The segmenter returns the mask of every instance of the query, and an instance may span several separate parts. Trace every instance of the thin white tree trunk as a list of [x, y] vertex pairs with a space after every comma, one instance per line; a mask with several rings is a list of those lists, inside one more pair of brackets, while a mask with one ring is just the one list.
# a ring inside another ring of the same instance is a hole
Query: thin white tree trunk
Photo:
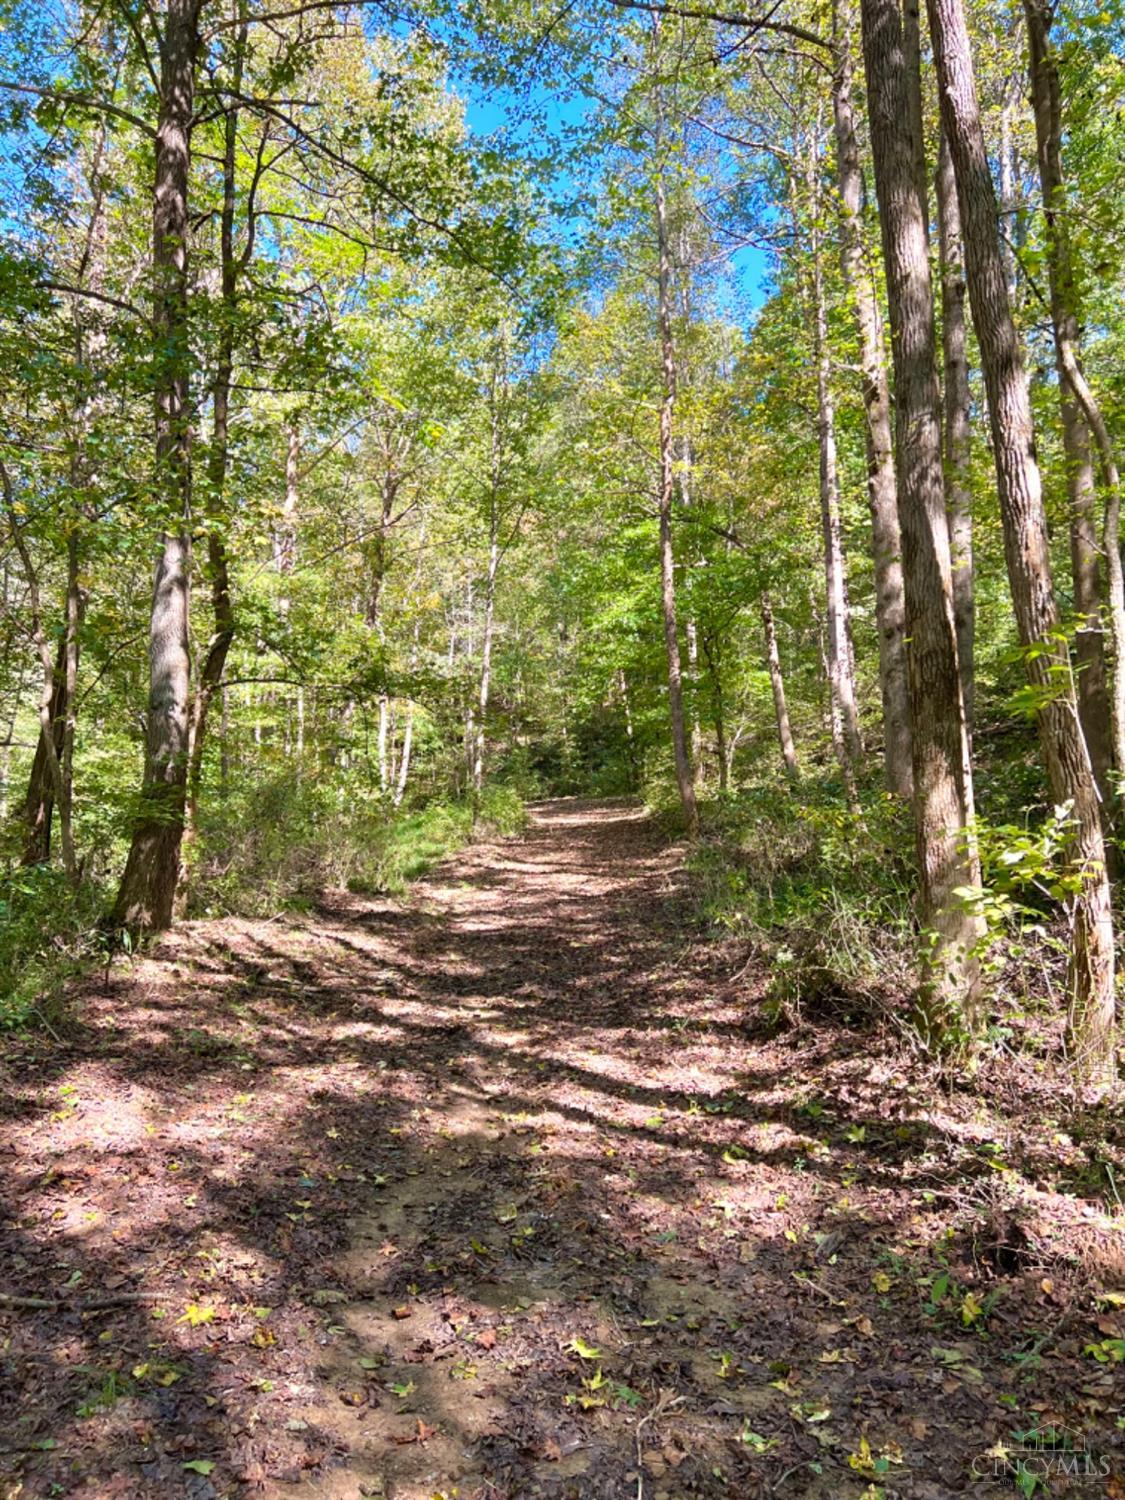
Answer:
[[792, 779], [796, 779], [799, 771], [798, 762], [788, 710], [782, 670], [771, 603], [768, 595], [763, 594], [759, 603], [765, 638], [767, 662], [771, 683], [780, 749], [786, 773]]
[[472, 783], [474, 794], [479, 797], [484, 785], [486, 753], [486, 721], [490, 694], [494, 630], [496, 582], [500, 558], [499, 509], [498, 497], [494, 493], [490, 514], [489, 560], [486, 584], [479, 684], [477, 703], [478, 716], [474, 742], [472, 770]]

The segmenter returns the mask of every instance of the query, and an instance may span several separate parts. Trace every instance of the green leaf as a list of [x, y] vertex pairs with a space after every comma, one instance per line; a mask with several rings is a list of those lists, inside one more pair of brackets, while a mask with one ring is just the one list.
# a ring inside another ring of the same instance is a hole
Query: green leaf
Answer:
[[573, 1353], [586, 1360], [594, 1360], [604, 1358], [603, 1354], [594, 1347], [588, 1344], [580, 1337], [576, 1336], [564, 1346], [564, 1351]]

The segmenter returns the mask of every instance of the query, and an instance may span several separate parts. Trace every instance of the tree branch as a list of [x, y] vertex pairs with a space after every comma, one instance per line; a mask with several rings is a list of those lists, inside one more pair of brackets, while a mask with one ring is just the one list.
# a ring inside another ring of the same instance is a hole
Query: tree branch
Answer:
[[618, 9], [640, 10], [650, 14], [669, 15], [685, 19], [707, 20], [720, 24], [738, 27], [754, 32], [765, 30], [788, 36], [829, 50], [830, 42], [818, 34], [798, 25], [772, 19], [781, 5], [778, 0], [764, 16], [755, 17], [717, 10], [663, 3], [656, 3], [652, 0], [609, 0]]
[[108, 101], [93, 99], [76, 93], [0, 79], [0, 89], [26, 94], [79, 108], [103, 113], [128, 122], [154, 141], [157, 134], [156, 129], [140, 117], [123, 108]]

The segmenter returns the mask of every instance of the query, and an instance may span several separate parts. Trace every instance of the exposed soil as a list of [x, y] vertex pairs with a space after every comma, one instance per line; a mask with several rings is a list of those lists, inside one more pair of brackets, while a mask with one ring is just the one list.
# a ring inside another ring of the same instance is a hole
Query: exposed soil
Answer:
[[212, 1496], [643, 1500], [707, 1497], [1011, 1496], [1017, 1447], [1046, 1449], [1046, 1492], [1125, 1497], [1125, 1343], [1121, 1225], [1072, 1189], [1083, 1146], [1046, 1123], [1031, 1077], [1000, 1114], [973, 1095], [941, 1090], [894, 1036], [823, 1019], [775, 1036], [760, 1017], [763, 974], [690, 924], [680, 853], [627, 805], [566, 801], [540, 805], [525, 836], [469, 851], [417, 886], [406, 903], [341, 896], [306, 918], [192, 923], [80, 996], [73, 1030], [29, 1045], [4, 1063], [4, 1250], [0, 1313], [0, 1496]]

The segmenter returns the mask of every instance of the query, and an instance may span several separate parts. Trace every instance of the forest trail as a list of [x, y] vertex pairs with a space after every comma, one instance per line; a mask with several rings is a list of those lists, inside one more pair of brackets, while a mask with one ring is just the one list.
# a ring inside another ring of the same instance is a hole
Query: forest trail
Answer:
[[[191, 923], [88, 994], [74, 1035], [6, 1060], [4, 1292], [50, 1299], [120, 1299], [99, 1310], [1, 1308], [0, 1492], [10, 1495], [337, 1497], [640, 1500], [770, 1495], [829, 1497], [1011, 1495], [1011, 1480], [973, 1472], [974, 1458], [1011, 1433], [1014, 1407], [1098, 1433], [1120, 1458], [1112, 1420], [1115, 1371], [1081, 1358], [1032, 1253], [957, 1236], [950, 1190], [985, 1203], [997, 1181], [956, 1103], [925, 1098], [890, 1041], [831, 1027], [774, 1037], [747, 1024], [755, 985], [687, 922], [682, 858], [631, 805], [564, 800], [538, 806], [525, 835], [465, 851], [418, 884], [405, 902], [346, 896], [301, 918]], [[927, 1314], [919, 1287], [940, 1273], [992, 1303], [981, 1326], [964, 1324], [959, 1300]], [[1055, 1327], [1031, 1367], [1012, 1363], [1038, 1329]]]

